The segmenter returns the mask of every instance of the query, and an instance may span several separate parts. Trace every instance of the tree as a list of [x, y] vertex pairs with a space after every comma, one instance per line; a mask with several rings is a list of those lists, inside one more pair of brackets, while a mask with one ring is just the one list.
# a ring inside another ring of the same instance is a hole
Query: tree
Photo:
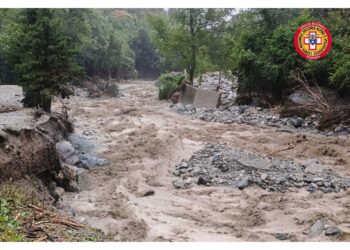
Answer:
[[[225, 18], [230, 14], [230, 9], [176, 9], [171, 11], [170, 16], [170, 20], [163, 19], [159, 17], [150, 17], [149, 22], [157, 34], [156, 40], [160, 46], [161, 53], [166, 57], [171, 58], [175, 61], [177, 66], [183, 67], [189, 72], [189, 79], [192, 83], [196, 72], [199, 59], [198, 57], [200, 48], [201, 48], [201, 52], [205, 51], [206, 42], [210, 33], [213, 32], [225, 22]], [[203, 57], [207, 56], [207, 54], [200, 53]]]
[[145, 29], [140, 29], [138, 34], [131, 43], [131, 47], [135, 53], [135, 67], [138, 72], [139, 78], [153, 78], [159, 76], [159, 56], [150, 40], [149, 36]]
[[22, 15], [19, 22], [13, 26], [8, 38], [8, 43], [10, 46], [9, 57], [15, 68], [18, 78], [19, 84], [23, 85], [24, 97], [23, 102], [26, 107], [32, 107], [43, 108], [47, 113], [51, 111], [52, 96], [59, 96], [64, 99], [70, 95], [66, 85], [81, 75], [81, 69], [74, 60], [74, 55], [77, 53], [75, 47], [69, 42], [69, 38], [66, 34], [67, 30], [62, 19], [57, 16], [66, 10], [40, 9], [27, 9], [22, 11]]
[[117, 21], [116, 17], [112, 15], [111, 10], [93, 10], [87, 14], [87, 24], [89, 28], [89, 38], [86, 45], [81, 52], [80, 57], [80, 61], [84, 66], [89, 76], [97, 76], [109, 78], [130, 78], [135, 76], [134, 59], [134, 54], [129, 45], [128, 44], [128, 40], [122, 32], [118, 30]]

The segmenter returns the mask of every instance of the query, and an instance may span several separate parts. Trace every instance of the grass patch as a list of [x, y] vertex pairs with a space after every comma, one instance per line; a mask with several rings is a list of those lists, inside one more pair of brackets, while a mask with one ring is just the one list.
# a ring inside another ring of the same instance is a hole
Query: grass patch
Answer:
[[30, 212], [25, 209], [26, 202], [33, 202], [32, 197], [28, 196], [24, 191], [13, 185], [6, 185], [0, 192], [0, 242], [19, 242], [26, 241], [26, 238], [22, 231], [21, 225], [23, 220], [30, 216]]
[[0, 190], [0, 242], [20, 242], [43, 241], [51, 241], [82, 242], [95, 241], [93, 242], [107, 241], [111, 240], [110, 236], [107, 236], [99, 230], [78, 223], [72, 219], [48, 207], [39, 205], [40, 203], [34, 194], [34, 192], [30, 193], [27, 189], [21, 188], [13, 184], [9, 184], [3, 186]]

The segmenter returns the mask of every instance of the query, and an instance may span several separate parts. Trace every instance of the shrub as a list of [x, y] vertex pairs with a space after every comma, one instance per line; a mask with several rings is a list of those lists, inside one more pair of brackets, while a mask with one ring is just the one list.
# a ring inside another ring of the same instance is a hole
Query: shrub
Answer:
[[175, 91], [181, 84], [184, 78], [184, 75], [182, 74], [174, 73], [170, 73], [168, 74], [164, 74], [159, 77], [158, 84], [159, 96], [159, 100], [167, 99], [169, 98], [171, 93]]

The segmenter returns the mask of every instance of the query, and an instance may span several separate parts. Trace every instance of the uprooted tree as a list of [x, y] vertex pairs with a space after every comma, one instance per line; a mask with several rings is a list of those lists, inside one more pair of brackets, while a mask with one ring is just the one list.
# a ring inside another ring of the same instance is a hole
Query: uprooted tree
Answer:
[[302, 89], [308, 98], [308, 101], [302, 104], [290, 103], [290, 105], [285, 105], [280, 111], [281, 115], [285, 116], [296, 115], [310, 115], [316, 113], [320, 115], [321, 119], [317, 129], [323, 130], [335, 124], [341, 123], [349, 125], [350, 123], [350, 108], [339, 103], [337, 99], [331, 98], [328, 96], [324, 89], [319, 86], [316, 79], [308, 80], [304, 72], [299, 69], [291, 71], [289, 78], [297, 84], [298, 84], [298, 88]]

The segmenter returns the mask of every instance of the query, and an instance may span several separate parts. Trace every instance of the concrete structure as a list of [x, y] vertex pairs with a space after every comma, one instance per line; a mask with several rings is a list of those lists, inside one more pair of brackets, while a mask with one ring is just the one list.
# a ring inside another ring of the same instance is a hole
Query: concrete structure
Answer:
[[196, 108], [218, 108], [220, 104], [221, 97], [221, 93], [219, 92], [207, 90], [200, 89], [196, 89], [196, 94], [193, 102], [193, 106]]
[[189, 104], [193, 104], [197, 89], [197, 88], [194, 87], [190, 85], [186, 84], [184, 90], [181, 94], [178, 102], [180, 102], [184, 104], [184, 105]]
[[219, 92], [201, 89], [186, 84], [184, 90], [181, 94], [179, 101], [185, 105], [187, 104], [191, 104], [196, 108], [215, 108], [219, 107], [221, 99], [221, 93]]

